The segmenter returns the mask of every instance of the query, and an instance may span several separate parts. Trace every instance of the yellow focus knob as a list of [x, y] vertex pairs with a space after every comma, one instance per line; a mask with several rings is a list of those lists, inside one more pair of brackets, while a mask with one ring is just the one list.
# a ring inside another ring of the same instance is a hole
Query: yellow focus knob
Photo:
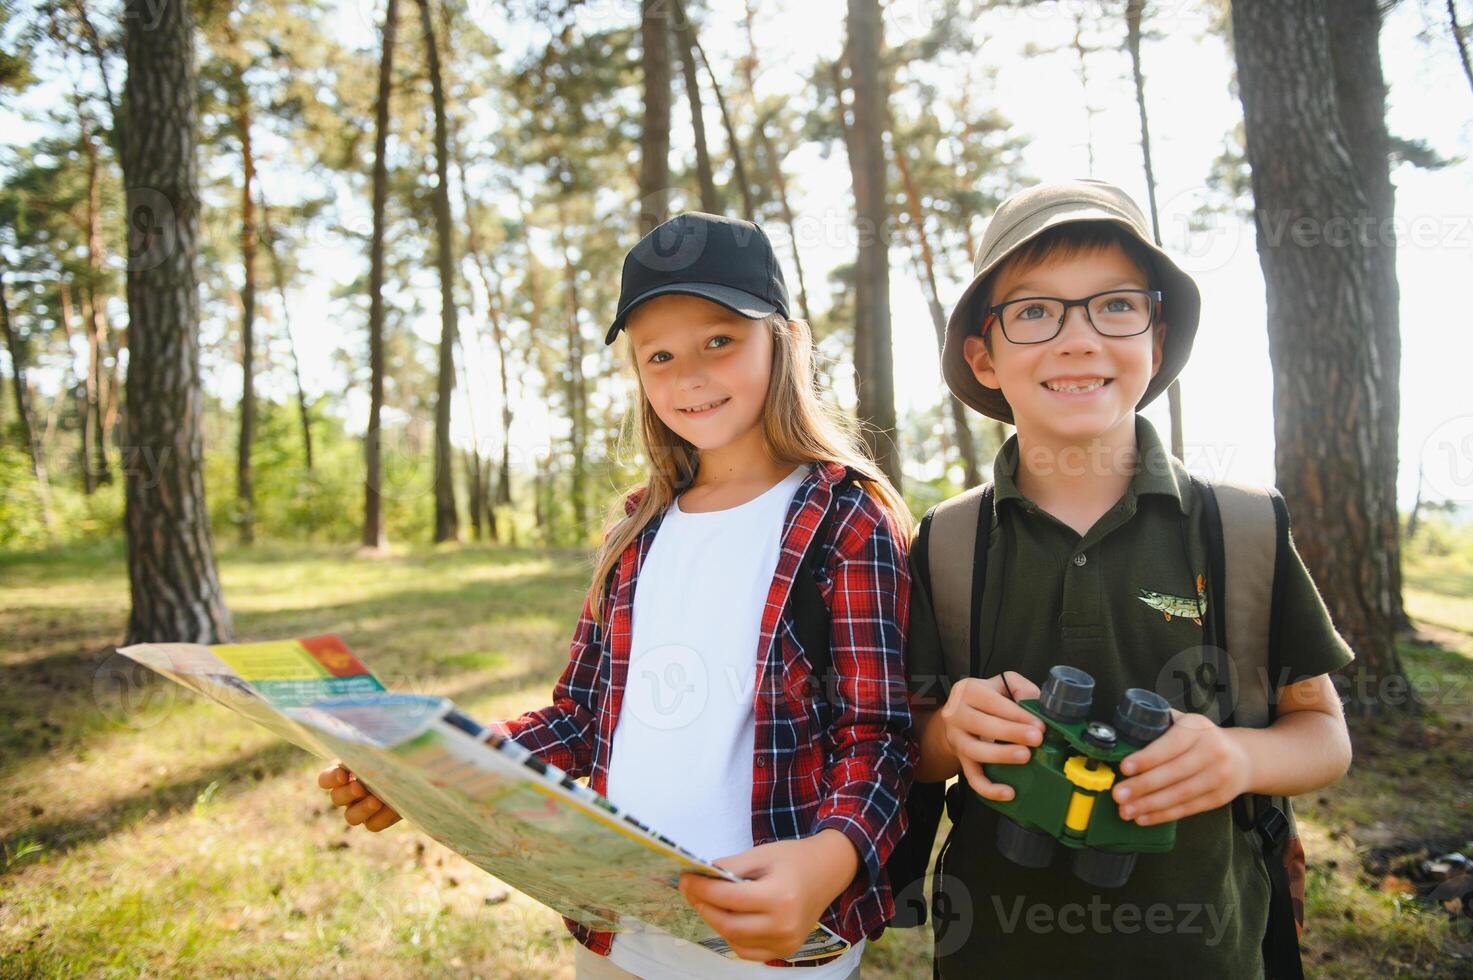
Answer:
[[1114, 784], [1115, 772], [1110, 766], [1098, 760], [1081, 755], [1073, 755], [1064, 764], [1064, 774], [1072, 784], [1084, 790], [1098, 792], [1107, 790]]
[[1105, 792], [1113, 784], [1115, 773], [1106, 763], [1080, 755], [1075, 755], [1066, 760], [1063, 773], [1077, 789], [1072, 795], [1066, 813], [1065, 824], [1068, 829], [1081, 835], [1087, 830], [1095, 801], [1094, 793]]

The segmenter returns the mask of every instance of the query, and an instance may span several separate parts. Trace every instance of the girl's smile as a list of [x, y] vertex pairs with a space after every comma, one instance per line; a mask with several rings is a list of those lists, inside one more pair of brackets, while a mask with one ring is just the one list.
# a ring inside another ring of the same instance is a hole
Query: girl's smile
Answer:
[[718, 400], [706, 402], [697, 406], [678, 409], [681, 413], [694, 417], [706, 417], [712, 414], [730, 401], [730, 397], [724, 397]]

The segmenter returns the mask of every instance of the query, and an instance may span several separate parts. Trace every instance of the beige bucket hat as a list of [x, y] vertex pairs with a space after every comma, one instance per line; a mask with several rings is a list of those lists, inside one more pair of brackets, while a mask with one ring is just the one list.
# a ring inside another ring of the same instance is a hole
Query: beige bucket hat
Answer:
[[1187, 362], [1199, 321], [1201, 301], [1197, 284], [1154, 242], [1142, 210], [1122, 189], [1105, 182], [1086, 178], [1035, 186], [1009, 197], [998, 207], [986, 229], [975, 260], [973, 279], [956, 304], [949, 319], [942, 358], [943, 375], [952, 392], [966, 405], [990, 417], [1012, 424], [1012, 411], [1001, 391], [981, 385], [962, 354], [965, 337], [979, 335], [984, 316], [980, 286], [1014, 251], [1047, 230], [1070, 222], [1105, 221], [1117, 225], [1144, 245], [1154, 257], [1153, 286], [1163, 292], [1160, 318], [1169, 324], [1164, 344], [1162, 365], [1136, 407], [1147, 405], [1169, 386]]

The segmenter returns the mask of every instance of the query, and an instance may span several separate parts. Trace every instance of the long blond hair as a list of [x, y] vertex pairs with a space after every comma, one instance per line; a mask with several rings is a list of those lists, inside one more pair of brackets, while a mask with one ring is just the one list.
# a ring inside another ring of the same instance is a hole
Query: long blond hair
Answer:
[[[761, 424], [767, 450], [777, 464], [794, 466], [816, 462], [835, 462], [853, 470], [861, 486], [894, 517], [903, 542], [908, 540], [915, 522], [902, 496], [865, 451], [856, 431], [837, 410], [819, 398], [814, 371], [814, 348], [810, 326], [804, 320], [789, 320], [778, 312], [766, 318], [773, 343], [771, 370]], [[634, 420], [648, 465], [648, 479], [637, 490], [643, 491], [632, 511], [626, 514], [623, 498], [611, 505], [603, 539], [594, 563], [591, 607], [596, 621], [604, 623], [607, 576], [631, 541], [694, 480], [699, 464], [698, 450], [664, 424], [652, 407], [635, 368], [639, 396]]]

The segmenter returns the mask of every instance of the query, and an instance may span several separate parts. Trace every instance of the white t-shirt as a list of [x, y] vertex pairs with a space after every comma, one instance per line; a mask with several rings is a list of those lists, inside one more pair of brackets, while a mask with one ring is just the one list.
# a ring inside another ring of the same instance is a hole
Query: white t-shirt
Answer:
[[[696, 855], [712, 861], [750, 849], [757, 652], [762, 614], [777, 564], [786, 512], [810, 467], [805, 464], [753, 500], [721, 511], [688, 513], [680, 509], [678, 497], [667, 509], [636, 580], [629, 668], [611, 750], [606, 796]], [[794, 970], [726, 958], [657, 930], [616, 935], [610, 957], [615, 964], [642, 977], [795, 977]], [[803, 980], [830, 980], [851, 974], [862, 954], [862, 941], [831, 964], [801, 970]]]

